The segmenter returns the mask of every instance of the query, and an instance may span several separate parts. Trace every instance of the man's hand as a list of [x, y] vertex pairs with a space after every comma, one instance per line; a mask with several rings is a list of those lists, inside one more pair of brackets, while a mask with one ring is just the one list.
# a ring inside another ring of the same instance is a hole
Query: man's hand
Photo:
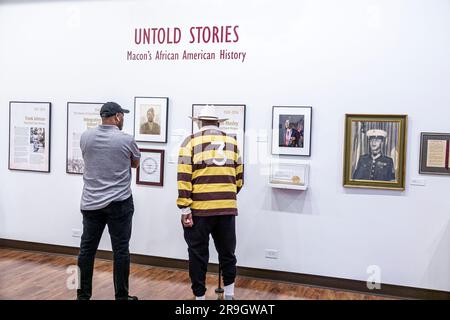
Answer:
[[182, 214], [181, 217], [181, 222], [184, 228], [185, 227], [192, 227], [193, 225], [192, 214]]
[[138, 168], [140, 164], [140, 160], [138, 159], [136, 160], [131, 160], [131, 167], [134, 168]]

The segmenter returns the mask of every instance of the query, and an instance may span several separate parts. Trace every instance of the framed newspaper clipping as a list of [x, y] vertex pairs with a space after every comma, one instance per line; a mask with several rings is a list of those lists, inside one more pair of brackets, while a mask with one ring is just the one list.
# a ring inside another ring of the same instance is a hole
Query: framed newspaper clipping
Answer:
[[43, 172], [50, 172], [51, 110], [51, 102], [45, 102], [11, 101], [9, 104], [9, 154], [8, 169], [13, 170]]
[[82, 156], [80, 145], [80, 139], [83, 132], [91, 128], [98, 126], [101, 122], [100, 110], [103, 104], [104, 103], [78, 102], [67, 102], [67, 133], [66, 156], [66, 172], [70, 174], [83, 174], [84, 170], [84, 162]]
[[[246, 110], [246, 105], [240, 104], [192, 104], [192, 117], [197, 117], [200, 113], [201, 109], [206, 106], [213, 106], [216, 111], [219, 118], [229, 119], [220, 123], [220, 130], [232, 136], [237, 140], [238, 144], [239, 151], [243, 159], [244, 151], [245, 132]], [[192, 133], [197, 133], [200, 129], [195, 121], [192, 121]]]

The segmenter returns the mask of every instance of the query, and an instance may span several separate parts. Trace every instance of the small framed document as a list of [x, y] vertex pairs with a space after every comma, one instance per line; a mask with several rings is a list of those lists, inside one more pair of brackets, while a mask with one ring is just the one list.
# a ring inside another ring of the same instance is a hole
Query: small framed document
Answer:
[[163, 186], [164, 178], [164, 150], [148, 149], [140, 149], [141, 154], [140, 165], [137, 170], [136, 179], [136, 184], [155, 186]]
[[446, 175], [450, 174], [450, 133], [429, 133], [421, 132], [420, 155], [420, 162], [419, 173], [424, 174], [442, 174]]
[[277, 188], [289, 189], [306, 190], [308, 186], [309, 165], [305, 164], [289, 163], [272, 163], [271, 166], [269, 186]]

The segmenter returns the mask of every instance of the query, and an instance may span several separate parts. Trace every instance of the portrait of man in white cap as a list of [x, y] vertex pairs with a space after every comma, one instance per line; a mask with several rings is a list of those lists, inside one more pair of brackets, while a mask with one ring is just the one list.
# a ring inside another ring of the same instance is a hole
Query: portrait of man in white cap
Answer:
[[393, 159], [383, 154], [383, 146], [386, 141], [387, 133], [386, 131], [379, 129], [371, 129], [366, 132], [369, 148], [369, 153], [362, 155], [359, 159], [355, 171], [354, 171], [351, 179], [366, 180], [391, 181], [395, 181], [395, 169]]

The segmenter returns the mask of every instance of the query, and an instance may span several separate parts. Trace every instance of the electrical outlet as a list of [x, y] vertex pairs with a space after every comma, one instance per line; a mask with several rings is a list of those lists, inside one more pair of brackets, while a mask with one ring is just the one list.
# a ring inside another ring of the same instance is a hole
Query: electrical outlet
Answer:
[[277, 259], [279, 258], [279, 254], [278, 250], [268, 249], [266, 249], [265, 252], [265, 257], [269, 259]]
[[81, 237], [82, 233], [83, 232], [79, 229], [72, 229], [72, 237]]

